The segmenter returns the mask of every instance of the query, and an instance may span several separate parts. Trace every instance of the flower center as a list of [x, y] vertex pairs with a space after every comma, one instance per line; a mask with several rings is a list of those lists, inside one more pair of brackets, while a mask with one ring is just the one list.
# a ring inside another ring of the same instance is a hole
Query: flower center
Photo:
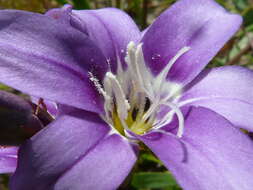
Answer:
[[102, 86], [99, 82], [90, 72], [90, 80], [93, 82], [100, 94], [102, 94], [105, 100], [104, 105], [105, 114], [102, 118], [121, 134], [127, 136], [128, 132], [130, 131], [136, 134], [141, 135], [153, 129], [158, 129], [166, 125], [171, 122], [174, 115], [176, 114], [178, 118], [178, 132], [177, 134], [180, 138], [183, 134], [184, 120], [183, 114], [177, 105], [177, 102], [181, 94], [182, 86], [176, 83], [171, 82], [166, 79], [169, 71], [178, 58], [180, 57], [190, 49], [189, 47], [184, 47], [178, 51], [178, 52], [169, 62], [164, 69], [160, 72], [158, 76], [154, 76], [146, 65], [145, 62], [142, 49], [142, 44], [135, 45], [134, 42], [129, 42], [127, 49], [127, 53], [125, 61], [128, 67], [124, 70], [121, 63], [118, 58], [118, 65], [116, 75], [109, 70], [106, 74]]

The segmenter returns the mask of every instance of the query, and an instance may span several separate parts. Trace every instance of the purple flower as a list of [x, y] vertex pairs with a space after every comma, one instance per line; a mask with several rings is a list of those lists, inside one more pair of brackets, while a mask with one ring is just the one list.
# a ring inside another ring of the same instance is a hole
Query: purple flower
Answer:
[[1, 11], [0, 22], [0, 81], [33, 96], [56, 102], [58, 106], [58, 115], [54, 121], [23, 144], [20, 148], [17, 169], [11, 180], [10, 189], [24, 190], [31, 189], [41, 190], [50, 189], [58, 190], [69, 189], [79, 190], [86, 189], [116, 189], [123, 181], [135, 163], [138, 152], [136, 149], [140, 141], [147, 145], [174, 175], [184, 189], [197, 190], [252, 189], [253, 157], [253, 144], [249, 137], [241, 132], [240, 127], [252, 131], [253, 113], [253, 72], [242, 67], [223, 67], [201, 71], [239, 27], [242, 17], [228, 13], [212, 0], [180, 0], [160, 16], [144, 33], [140, 32], [135, 24], [124, 12], [112, 8], [76, 11], [67, 6], [49, 11], [46, 15], [12, 10]]

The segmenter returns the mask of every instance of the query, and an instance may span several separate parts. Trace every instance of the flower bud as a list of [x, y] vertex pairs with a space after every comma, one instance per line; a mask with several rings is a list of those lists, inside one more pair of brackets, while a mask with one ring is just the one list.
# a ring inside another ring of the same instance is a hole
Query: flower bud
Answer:
[[25, 141], [25, 140], [29, 138], [44, 127], [38, 118], [34, 113], [32, 106], [28, 102], [22, 98], [18, 96], [4, 91], [0, 91], [0, 145], [18, 145]]

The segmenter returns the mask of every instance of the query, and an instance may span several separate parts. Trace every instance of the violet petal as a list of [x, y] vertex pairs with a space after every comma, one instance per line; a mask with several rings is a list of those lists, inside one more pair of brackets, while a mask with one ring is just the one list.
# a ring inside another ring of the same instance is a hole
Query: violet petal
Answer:
[[176, 55], [179, 50], [185, 46], [192, 48], [175, 62], [168, 75], [168, 79], [181, 83], [187, 83], [193, 79], [215, 55], [219, 50], [238, 29], [242, 21], [241, 17], [238, 15], [231, 14], [227, 12], [219, 5], [212, 0], [180, 0], [173, 5], [159, 17], [156, 20], [149, 28], [146, 32], [142, 40], [145, 59], [151, 70], [154, 74], [158, 74], [166, 65], [172, 57]]
[[187, 86], [183, 96], [180, 101], [182, 105], [183, 104], [189, 102], [187, 106], [191, 105], [202, 106], [210, 109], [218, 113], [226, 118], [236, 126], [242, 128], [252, 131], [253, 129], [253, 87], [253, 71], [242, 67], [236, 66], [225, 66], [206, 70], [201, 73], [194, 81]]
[[102, 102], [94, 85], [89, 79], [88, 72], [92, 72], [98, 79], [102, 79], [108, 67], [106, 60], [102, 53], [86, 35], [64, 23], [55, 20], [47, 16], [39, 14], [21, 11], [7, 10], [0, 11], [0, 68], [0, 81], [8, 85], [31, 95], [39, 97], [91, 111], [102, 112]]
[[82, 115], [82, 118], [79, 117], [79, 112], [78, 115], [66, 115], [60, 117], [38, 133], [20, 147], [18, 165], [17, 169], [11, 180], [10, 188], [14, 190], [31, 189], [42, 190], [49, 189], [50, 186], [55, 183], [58, 178], [71, 167], [72, 167], [102, 140], [109, 131], [109, 127], [95, 114], [91, 114]]
[[108, 190], [116, 189], [124, 180], [128, 175], [132, 168], [136, 160], [136, 156], [133, 149], [127, 141], [120, 136], [115, 134], [106, 138], [102, 141], [81, 160], [75, 165], [71, 168], [65, 174], [60, 177], [54, 186], [54, 190], [70, 189], [81, 190], [85, 189]]
[[207, 190], [214, 189], [221, 190], [228, 189], [235, 190], [239, 189], [246, 190], [251, 190], [253, 185], [252, 177], [253, 169], [253, 143], [246, 134], [243, 134], [239, 129], [235, 128], [226, 120], [224, 118], [208, 109], [199, 107], [200, 108], [193, 108], [186, 119], [184, 136], [180, 139], [171, 133], [171, 135], [155, 132], [155, 133], [140, 137], [140, 138], [163, 162], [168, 169], [172, 172], [181, 186], [186, 189], [191, 190]]
[[[126, 54], [126, 49], [129, 42], [132, 41], [136, 42], [139, 41], [141, 33], [136, 25], [129, 15], [119, 9], [113, 8], [102, 8], [104, 9], [92, 10], [83, 10], [79, 11], [73, 10], [72, 13], [73, 19], [77, 20], [80, 19], [80, 22], [83, 24], [81, 30], [88, 34], [89, 38], [99, 47], [107, 59], [110, 66], [113, 71], [115, 71], [117, 67], [117, 58], [120, 58], [121, 62], [123, 62]], [[77, 21], [74, 22], [77, 23]]]
[[7, 173], [11, 173], [15, 172], [17, 164], [17, 155], [18, 147], [0, 147], [0, 174]]

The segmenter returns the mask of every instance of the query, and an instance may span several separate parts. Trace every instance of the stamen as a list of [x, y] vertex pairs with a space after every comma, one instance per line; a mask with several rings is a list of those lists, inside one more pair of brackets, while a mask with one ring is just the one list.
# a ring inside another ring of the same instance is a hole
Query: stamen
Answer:
[[142, 87], [143, 88], [145, 92], [148, 96], [150, 98], [154, 96], [152, 93], [152, 83], [151, 85], [152, 78], [150, 72], [147, 67], [145, 63], [144, 57], [142, 49], [142, 43], [141, 43], [137, 46], [136, 53], [136, 65], [138, 69], [138, 73], [140, 77], [139, 77], [141, 81]]
[[172, 109], [171, 111], [167, 112], [165, 116], [163, 116], [161, 120], [157, 120], [154, 124], [154, 128], [156, 128], [156, 129], [166, 125], [170, 123], [172, 120], [175, 113]]
[[[179, 123], [178, 128], [177, 135], [180, 139], [182, 137], [184, 130], [184, 118], [183, 114], [177, 105], [174, 104], [170, 102], [165, 102], [167, 103], [162, 103], [162, 105], [166, 105], [170, 107], [176, 114], [178, 119], [178, 125]], [[162, 127], [163, 126], [165, 125], [159, 125], [161, 126], [157, 127], [158, 128]]]
[[128, 79], [128, 73], [126, 73], [121, 62], [119, 57], [117, 57], [117, 79], [121, 86], [121, 87], [126, 95], [129, 93], [129, 83], [130, 81]]
[[106, 93], [99, 82], [99, 80], [92, 74], [94, 73], [88, 72], [89, 77], [90, 81], [92, 81], [99, 93], [103, 95], [105, 98], [106, 94]]
[[151, 115], [152, 113], [156, 112], [156, 109], [157, 111], [159, 104], [160, 106], [159, 100], [157, 100], [154, 102], [153, 103], [148, 110], [144, 115], [142, 119], [142, 121], [144, 121], [148, 119]]
[[110, 88], [109, 90], [109, 86], [108, 88], [104, 90], [99, 82], [99, 80], [90, 72], [88, 72], [89, 76], [90, 76], [90, 80], [91, 80], [98, 91], [99, 93], [103, 95], [105, 101], [104, 106], [104, 108], [106, 116], [106, 121], [110, 123], [112, 123], [111, 119], [110, 121], [109, 119], [110, 111], [112, 107], [112, 102], [111, 97], [112, 93]]
[[184, 46], [186, 47], [184, 47], [178, 51], [176, 55], [172, 58], [163, 70], [158, 76], [159, 77], [157, 77], [159, 81], [160, 78], [161, 82], [162, 80], [163, 82], [166, 77], [168, 73], [176, 61], [184, 54], [191, 49], [189, 48], [191, 47]]
[[[173, 107], [173, 108], [170, 106], [175, 105], [172, 103], [170, 103], [169, 99], [174, 95], [180, 91], [180, 86], [175, 84], [168, 85], [170, 86], [170, 93], [165, 98], [161, 99], [162, 91], [163, 84], [168, 84], [168, 82], [166, 82], [166, 78], [168, 73], [173, 65], [178, 59], [181, 56], [185, 53], [191, 49], [188, 47], [182, 47], [184, 48], [180, 49], [178, 53], [170, 60], [168, 64], [163, 71], [159, 74], [155, 80], [153, 88], [158, 87], [157, 90], [157, 94], [153, 103], [150, 107], [148, 111], [144, 114], [143, 119], [144, 121], [152, 115], [158, 108], [162, 103], [160, 102], [165, 102], [173, 109], [177, 115], [180, 121], [179, 124], [179, 130], [178, 135], [181, 136], [183, 132], [183, 117], [179, 108], [174, 106]], [[163, 121], [162, 124], [164, 121], [164, 120], [169, 121], [165, 119], [161, 121]], [[168, 116], [168, 114], [165, 115]]]
[[121, 119], [126, 119], [128, 115], [128, 111], [130, 108], [130, 106], [126, 98], [122, 88], [117, 79], [111, 72], [107, 72], [109, 73], [106, 73], [106, 77], [110, 82], [114, 94], [117, 107], [117, 111]]
[[146, 102], [146, 98], [147, 100], [146, 94], [142, 92], [143, 93], [139, 93], [139, 97], [138, 102], [136, 102], [137, 107], [138, 105], [139, 112], [139, 116], [142, 116], [146, 110], [145, 110]]
[[[177, 136], [182, 138], [184, 127], [184, 118], [182, 113], [177, 104], [177, 101], [181, 93], [182, 87], [179, 85], [166, 80], [168, 73], [176, 61], [191, 48], [187, 47], [184, 47], [178, 51], [176, 55], [172, 58], [164, 69], [155, 78], [147, 65], [146, 65], [142, 49], [142, 43], [136, 46], [134, 42], [130, 42], [127, 47], [127, 52], [125, 60], [128, 67], [124, 69], [118, 56], [117, 60], [118, 64], [116, 75], [109, 71], [106, 74], [102, 86], [96, 78], [90, 72], [90, 80], [93, 82], [100, 94], [104, 96], [105, 100], [104, 107], [106, 114], [105, 119], [120, 133], [127, 136], [127, 131], [131, 131], [137, 134], [141, 134], [145, 133], [151, 129], [159, 130], [163, 126], [171, 121], [175, 113], [178, 119], [178, 127]], [[163, 104], [166, 108], [160, 118], [157, 119], [158, 112]]]
[[138, 44], [138, 45], [139, 46], [135, 47], [135, 43], [131, 41], [128, 46], [127, 50], [127, 54], [126, 61], [128, 65], [129, 70], [129, 74], [132, 78], [133, 85], [136, 89], [136, 92], [143, 92], [147, 94], [149, 96], [151, 96], [152, 91], [151, 84], [151, 77], [150, 72], [146, 66], [145, 64], [144, 57], [142, 51], [142, 44]]
[[127, 54], [126, 61], [128, 64], [128, 68], [130, 71], [130, 73], [129, 73], [133, 78], [132, 83], [133, 81], [133, 86], [135, 86], [136, 90], [135, 89], [136, 93], [143, 91], [143, 82], [138, 65], [138, 63], [136, 59], [137, 58], [136, 54], [136, 50], [134, 42], [131, 41], [128, 45], [127, 50]]
[[172, 83], [170, 82], [168, 86], [169, 93], [165, 98], [164, 96], [163, 101], [169, 101], [169, 99], [177, 97], [179, 97], [179, 96], [181, 93], [183, 87], [180, 85], [176, 83]]
[[191, 49], [189, 48], [191, 47], [186, 46], [184, 47], [178, 51], [176, 55], [172, 58], [163, 70], [157, 77], [155, 83], [154, 87], [158, 87], [158, 92], [161, 92], [162, 91], [162, 87], [166, 80], [166, 78], [170, 70], [176, 61], [184, 54]]

